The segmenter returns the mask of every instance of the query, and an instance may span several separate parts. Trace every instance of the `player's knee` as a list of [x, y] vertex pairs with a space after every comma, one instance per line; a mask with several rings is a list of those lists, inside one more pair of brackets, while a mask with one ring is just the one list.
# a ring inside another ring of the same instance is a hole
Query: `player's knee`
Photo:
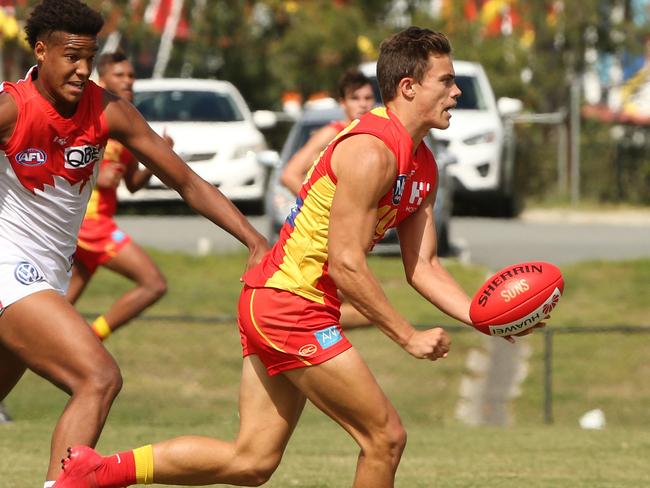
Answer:
[[405, 448], [407, 440], [407, 435], [406, 431], [397, 417], [396, 421], [391, 422], [384, 431], [384, 436], [385, 450], [393, 461], [399, 460]]
[[397, 414], [389, 417], [388, 421], [379, 429], [371, 435], [367, 443], [362, 444], [365, 455], [369, 456], [397, 465], [406, 445], [407, 439], [407, 434]]
[[166, 280], [163, 275], [158, 275], [148, 280], [145, 284], [146, 289], [147, 289], [152, 297], [153, 301], [156, 301], [165, 295], [167, 291], [167, 284]]
[[123, 385], [123, 379], [120, 371], [117, 365], [114, 361], [107, 361], [102, 364], [96, 364], [88, 371], [84, 385], [84, 389], [94, 395], [102, 397], [111, 402], [119, 393]]

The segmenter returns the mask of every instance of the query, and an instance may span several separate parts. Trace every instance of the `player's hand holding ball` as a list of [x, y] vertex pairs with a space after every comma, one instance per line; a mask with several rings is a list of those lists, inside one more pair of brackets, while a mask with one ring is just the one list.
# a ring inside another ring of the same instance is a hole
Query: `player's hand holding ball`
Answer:
[[475, 328], [484, 334], [503, 337], [513, 343], [512, 336], [528, 335], [535, 328], [542, 327], [562, 295], [564, 287], [564, 280], [558, 267], [548, 262], [525, 262], [505, 267], [490, 277], [479, 289], [473, 297], [470, 308], [470, 317]]

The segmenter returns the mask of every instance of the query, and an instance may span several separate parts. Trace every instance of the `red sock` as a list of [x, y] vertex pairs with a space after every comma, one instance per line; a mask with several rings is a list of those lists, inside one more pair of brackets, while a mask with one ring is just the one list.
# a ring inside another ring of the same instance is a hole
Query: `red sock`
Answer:
[[104, 488], [120, 488], [136, 484], [136, 478], [135, 463], [133, 451], [124, 451], [111, 456], [103, 457], [103, 463], [96, 471], [96, 478], [99, 485]]

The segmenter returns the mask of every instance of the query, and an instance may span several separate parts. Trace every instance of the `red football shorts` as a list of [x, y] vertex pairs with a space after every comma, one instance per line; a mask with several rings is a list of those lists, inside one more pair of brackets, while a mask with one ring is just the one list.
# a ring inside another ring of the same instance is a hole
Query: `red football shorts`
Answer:
[[238, 321], [244, 358], [255, 353], [266, 367], [269, 376], [293, 369], [320, 364], [340, 354], [352, 346], [344, 335], [339, 322], [340, 312], [336, 309], [311, 301], [287, 291], [271, 288], [254, 288], [244, 285], [239, 301], [238, 310]]
[[78, 239], [77, 248], [74, 257], [75, 262], [80, 263], [92, 275], [98, 267], [104, 264], [114, 257], [123, 247], [131, 241], [131, 237], [127, 234], [118, 228], [111, 218], [110, 222], [104, 221], [100, 224], [90, 224], [84, 221], [80, 230]]

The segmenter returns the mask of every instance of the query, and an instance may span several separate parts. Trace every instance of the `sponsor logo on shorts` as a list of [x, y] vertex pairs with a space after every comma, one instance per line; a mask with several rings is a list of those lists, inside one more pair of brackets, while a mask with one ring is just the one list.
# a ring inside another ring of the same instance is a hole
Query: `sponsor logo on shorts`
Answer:
[[342, 334], [338, 327], [339, 326], [334, 325], [322, 330], [315, 332], [314, 334], [319, 343], [324, 350], [334, 345], [339, 342], [342, 338]]
[[18, 282], [24, 285], [30, 285], [44, 280], [44, 278], [41, 274], [38, 269], [29, 262], [24, 261], [19, 263], [16, 267], [14, 271], [14, 276]]
[[298, 353], [301, 356], [310, 356], [316, 353], [318, 348], [315, 344], [306, 344], [302, 346], [299, 348]]
[[111, 239], [115, 242], [118, 243], [125, 239], [126, 235], [124, 231], [118, 229], [118, 230], [113, 231], [111, 235]]
[[85, 145], [83, 146], [67, 147], [64, 151], [65, 162], [64, 167], [68, 169], [80, 169], [99, 161], [100, 153], [100, 147], [92, 145]]
[[32, 167], [40, 166], [44, 164], [47, 160], [47, 155], [43, 150], [36, 148], [28, 148], [18, 153], [15, 158], [17, 163], [23, 166]]

